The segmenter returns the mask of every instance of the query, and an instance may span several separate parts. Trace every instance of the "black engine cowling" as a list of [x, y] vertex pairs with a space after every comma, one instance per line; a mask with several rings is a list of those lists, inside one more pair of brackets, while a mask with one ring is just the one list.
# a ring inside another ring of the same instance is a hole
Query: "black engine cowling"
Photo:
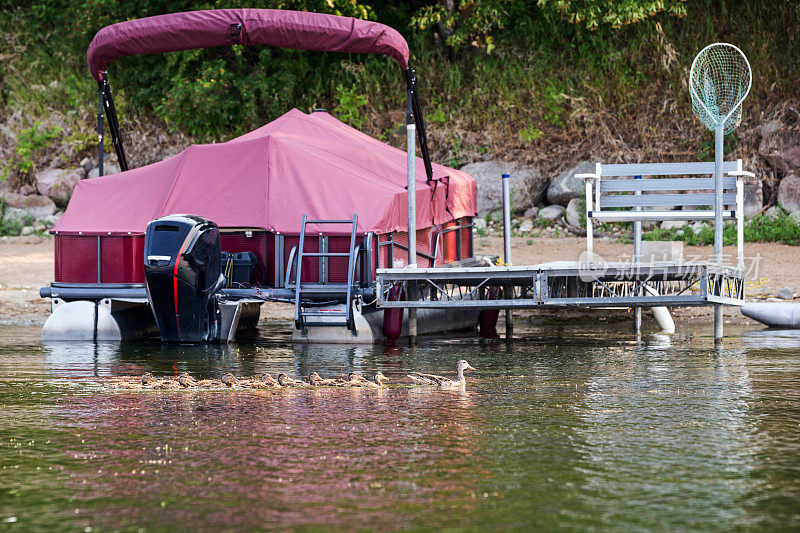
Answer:
[[225, 285], [225, 279], [221, 272], [221, 250], [219, 228], [215, 223], [195, 215], [170, 215], [151, 221], [147, 226], [144, 244], [144, 270], [149, 301], [163, 341], [168, 342], [195, 343], [218, 339], [219, 325], [219, 314], [215, 294]]

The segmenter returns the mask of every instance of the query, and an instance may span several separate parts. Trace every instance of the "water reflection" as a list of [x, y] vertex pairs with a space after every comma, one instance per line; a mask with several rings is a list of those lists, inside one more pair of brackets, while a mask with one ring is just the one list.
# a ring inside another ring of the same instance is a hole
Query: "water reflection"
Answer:
[[[559, 529], [734, 529], [799, 527], [800, 471], [796, 458], [800, 443], [800, 335], [774, 332], [747, 333], [716, 351], [706, 337], [689, 334], [634, 336], [627, 328], [599, 327], [518, 327], [514, 342], [468, 338], [431, 339], [418, 347], [288, 345], [285, 336], [266, 335], [259, 343], [194, 347], [153, 344], [48, 344], [0, 331], [6, 349], [0, 361], [0, 430], [14, 438], [0, 441], [0, 463], [7, 465], [0, 494], [0, 518], [14, 515], [26, 529], [100, 528], [273, 529], [297, 527], [348, 529], [518, 528]], [[314, 370], [326, 375], [381, 369], [392, 381], [388, 390], [344, 389], [321, 390], [148, 392], [115, 391], [96, 385], [108, 376], [189, 372], [199, 377], [286, 372], [305, 376]], [[452, 374], [459, 358], [467, 358], [479, 371], [468, 375], [469, 386], [464, 392], [397, 386], [408, 371], [437, 371]]]

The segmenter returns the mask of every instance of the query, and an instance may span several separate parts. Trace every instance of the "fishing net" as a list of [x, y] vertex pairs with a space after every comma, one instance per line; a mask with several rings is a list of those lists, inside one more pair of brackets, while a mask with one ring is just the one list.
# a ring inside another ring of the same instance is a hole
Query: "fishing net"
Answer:
[[725, 43], [715, 43], [704, 48], [695, 58], [691, 67], [689, 85], [694, 115], [710, 130], [716, 130], [718, 126], [723, 125], [724, 133], [729, 133], [738, 127], [742, 118], [742, 103], [750, 90], [752, 78], [749, 62], [741, 50], [735, 46]]

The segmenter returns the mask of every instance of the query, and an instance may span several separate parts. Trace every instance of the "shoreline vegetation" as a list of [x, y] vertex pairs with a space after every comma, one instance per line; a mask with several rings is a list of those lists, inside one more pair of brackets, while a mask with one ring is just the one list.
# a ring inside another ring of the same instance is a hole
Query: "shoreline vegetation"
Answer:
[[[757, 178], [747, 185], [750, 217], [745, 240], [800, 244], [800, 68], [799, 4], [700, 0], [625, 0], [621, 1], [489, 0], [392, 2], [363, 0], [252, 0], [246, 7], [310, 10], [377, 20], [398, 29], [408, 40], [419, 81], [432, 156], [438, 162], [457, 168], [484, 161], [521, 165], [539, 174], [536, 187], [545, 188], [581, 162], [687, 161], [713, 159], [713, 136], [693, 117], [686, 79], [693, 56], [708, 43], [727, 40], [742, 48], [753, 66], [753, 89], [745, 102], [742, 126], [726, 138], [726, 159], [741, 158]], [[136, 167], [173, 155], [193, 142], [220, 142], [262, 125], [294, 107], [306, 111], [324, 107], [340, 119], [391, 145], [403, 147], [404, 89], [397, 67], [388, 58], [237, 46], [121, 59], [108, 67], [130, 163]], [[86, 66], [85, 51], [94, 33], [103, 26], [123, 20], [192, 9], [245, 7], [237, 0], [201, 4], [172, 0], [142, 3], [131, 0], [37, 0], [24, 5], [2, 0], [0, 55], [8, 66], [0, 77], [0, 208], [3, 212], [0, 234], [45, 233], [66, 205], [73, 184], [97, 171], [95, 88]], [[584, 221], [572, 225], [563, 217], [552, 221], [524, 212], [528, 206], [518, 204], [516, 231], [533, 236], [541, 229], [579, 230]], [[706, 244], [707, 227], [651, 228], [648, 238], [679, 238], [690, 244]], [[556, 203], [541, 191], [530, 191], [536, 208]], [[614, 225], [605, 232], [624, 240], [630, 228]], [[479, 213], [489, 225], [481, 231], [492, 232], [492, 209]], [[535, 232], [520, 232], [529, 222]], [[32, 196], [42, 204], [34, 212]]]

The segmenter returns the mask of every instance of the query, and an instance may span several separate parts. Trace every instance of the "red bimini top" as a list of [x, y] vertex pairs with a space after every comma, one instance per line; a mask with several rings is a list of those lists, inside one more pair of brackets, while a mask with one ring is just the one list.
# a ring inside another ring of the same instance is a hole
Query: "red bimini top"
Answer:
[[262, 9], [221, 9], [185, 12], [155, 16], [118, 23], [103, 28], [94, 37], [87, 52], [87, 60], [91, 74], [99, 82], [102, 78], [102, 72], [110, 62], [119, 57], [240, 44], [259, 44], [305, 50], [382, 54], [394, 58], [405, 71], [409, 68], [409, 48], [404, 38], [395, 30], [383, 24], [346, 17], [308, 12]]
[[[294, 109], [265, 126], [225, 143], [194, 145], [166, 160], [117, 174], [79, 181], [66, 210], [54, 228], [53, 233], [99, 235], [142, 234], [149, 221], [168, 214], [185, 213], [206, 217], [224, 228], [258, 228], [286, 234], [298, 234], [303, 212], [311, 219], [347, 219], [358, 213], [358, 232], [384, 233], [407, 230], [406, 153], [383, 143], [341, 122], [325, 112], [316, 112], [309, 115]], [[464, 172], [433, 164], [433, 181], [427, 182], [423, 163], [418, 157], [416, 179], [417, 225], [422, 229], [476, 213], [476, 181]], [[331, 226], [315, 228], [309, 225], [309, 231], [323, 231], [329, 235]]]

